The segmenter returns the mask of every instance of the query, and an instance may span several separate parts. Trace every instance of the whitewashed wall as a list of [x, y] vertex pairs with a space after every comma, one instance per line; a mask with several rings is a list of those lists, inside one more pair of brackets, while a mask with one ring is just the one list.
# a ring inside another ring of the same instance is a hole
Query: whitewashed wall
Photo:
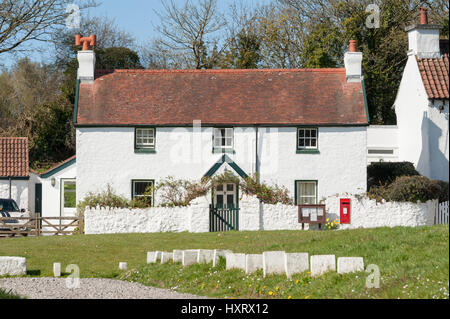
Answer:
[[191, 232], [196, 233], [209, 231], [209, 204], [206, 197], [200, 197], [193, 201], [189, 207], [177, 207], [173, 208], [161, 207], [154, 207], [146, 209], [138, 209], [96, 208], [87, 208], [85, 212], [85, 218], [84, 222], [85, 228], [85, 234], [137, 233], [174, 232]]
[[398, 147], [398, 127], [394, 125], [372, 125], [367, 128], [367, 151], [372, 150], [387, 150], [385, 149], [393, 150], [393, 154], [367, 154], [367, 161], [368, 165], [374, 162], [378, 162], [381, 160], [385, 162], [395, 162], [399, 160], [398, 155], [399, 150]]
[[435, 179], [449, 181], [449, 104], [449, 100], [436, 100], [429, 102], [428, 112], [429, 126], [428, 139], [429, 137], [430, 163], [430, 178]]
[[[134, 152], [134, 127], [124, 128], [77, 128], [77, 201], [81, 201], [88, 192], [98, 192], [104, 190], [108, 183], [121, 195], [131, 199], [131, 181], [135, 179], [151, 179], [157, 182], [169, 176], [173, 176], [177, 179], [199, 180], [223, 155], [212, 153], [212, 128], [206, 127], [195, 133], [193, 128], [156, 128], [156, 154], [140, 154]], [[319, 127], [319, 154], [296, 154], [297, 127], [286, 128], [259, 128], [258, 141], [261, 180], [287, 187], [293, 197], [295, 190], [295, 180], [318, 180], [318, 194], [319, 198], [331, 195], [338, 192], [360, 192], [366, 190], [366, 127]], [[255, 150], [256, 130], [253, 126], [245, 128], [235, 128], [234, 133], [235, 154], [226, 154], [249, 175], [255, 173]]]
[[[32, 210], [29, 205], [30, 189], [29, 184], [29, 180], [11, 180], [11, 198], [16, 201], [20, 209]], [[0, 180], [0, 198], [9, 199], [9, 180]]]

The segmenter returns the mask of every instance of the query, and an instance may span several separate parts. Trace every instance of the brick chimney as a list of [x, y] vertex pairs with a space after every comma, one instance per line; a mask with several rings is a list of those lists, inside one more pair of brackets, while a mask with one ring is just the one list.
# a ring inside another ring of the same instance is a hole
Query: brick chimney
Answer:
[[344, 61], [346, 73], [347, 82], [362, 82], [362, 56], [363, 58], [362, 52], [357, 52], [357, 40], [350, 40], [349, 47], [349, 51], [345, 53], [344, 57]]
[[408, 55], [415, 55], [419, 58], [439, 58], [440, 56], [439, 34], [442, 27], [438, 25], [434, 25], [428, 24], [427, 8], [422, 7], [420, 10], [420, 24], [416, 24], [409, 26], [405, 29], [408, 33], [409, 47]]
[[80, 35], [76, 35], [75, 44], [78, 46], [83, 46], [82, 51], [78, 51], [77, 57], [79, 65], [77, 76], [81, 83], [93, 83], [95, 76], [95, 67], [96, 59], [94, 50], [90, 49], [96, 45], [96, 36], [92, 35], [89, 37], [83, 37]]

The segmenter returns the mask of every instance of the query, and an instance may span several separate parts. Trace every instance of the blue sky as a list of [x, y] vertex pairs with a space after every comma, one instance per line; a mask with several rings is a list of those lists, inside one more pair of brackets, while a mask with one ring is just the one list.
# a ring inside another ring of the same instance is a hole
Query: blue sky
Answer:
[[[159, 23], [159, 17], [154, 11], [162, 11], [161, 0], [97, 0], [101, 4], [96, 8], [92, 8], [87, 11], [90, 16], [106, 16], [110, 18], [114, 18], [118, 26], [131, 34], [136, 38], [137, 42], [144, 42], [156, 36], [157, 34], [154, 29]], [[218, 0], [218, 4], [220, 12], [226, 12], [231, 4], [237, 0]], [[9, 67], [14, 60], [13, 56], [8, 54], [4, 54], [0, 62]], [[271, 0], [241, 0], [246, 4], [250, 5], [255, 4], [267, 3]], [[32, 59], [38, 61], [44, 60], [40, 53], [29, 53], [28, 56]], [[184, 4], [186, 0], [174, 0], [178, 4]], [[190, 0], [194, 2], [195, 0]]]

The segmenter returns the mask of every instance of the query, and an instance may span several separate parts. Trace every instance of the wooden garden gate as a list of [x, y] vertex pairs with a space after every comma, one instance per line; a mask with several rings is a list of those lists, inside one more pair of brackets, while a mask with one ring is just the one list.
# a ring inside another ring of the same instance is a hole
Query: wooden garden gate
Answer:
[[231, 231], [233, 230], [238, 231], [239, 229], [239, 208], [232, 205], [231, 206], [223, 205], [218, 206], [210, 205], [210, 232], [214, 232]]

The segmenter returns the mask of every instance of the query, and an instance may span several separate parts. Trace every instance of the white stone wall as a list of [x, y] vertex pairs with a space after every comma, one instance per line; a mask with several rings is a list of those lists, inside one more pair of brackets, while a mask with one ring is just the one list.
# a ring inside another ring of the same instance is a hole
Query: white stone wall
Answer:
[[[30, 193], [29, 180], [14, 180], [14, 178], [11, 182], [11, 199], [15, 200], [18, 205], [20, 209], [30, 210], [29, 201]], [[9, 199], [9, 180], [0, 180], [0, 198]]]
[[[156, 154], [139, 154], [134, 151], [134, 127], [108, 128], [77, 128], [77, 201], [81, 201], [88, 192], [98, 192], [104, 190], [109, 183], [116, 192], [131, 199], [131, 180], [148, 179], [159, 181], [169, 176], [179, 179], [200, 180], [223, 155], [212, 153], [212, 127], [204, 127], [200, 129], [156, 127]], [[366, 190], [366, 127], [319, 127], [319, 154], [296, 154], [297, 127], [285, 128], [259, 128], [258, 147], [261, 180], [287, 187], [294, 198], [296, 180], [318, 180], [318, 198], [332, 195], [338, 192], [360, 192]], [[255, 172], [256, 131], [254, 127], [236, 128], [234, 130], [234, 153], [228, 155], [248, 176]], [[156, 205], [160, 202], [157, 196]]]
[[378, 203], [374, 200], [364, 197], [358, 198], [352, 195], [343, 194], [330, 197], [325, 200], [327, 218], [340, 220], [340, 199], [351, 199], [351, 224], [343, 224], [338, 227], [341, 229], [367, 228], [406, 226], [412, 227], [433, 225], [436, 208], [438, 200], [430, 200], [425, 203], [395, 202], [388, 202]]
[[[398, 147], [398, 127], [394, 125], [372, 125], [367, 128], [367, 161], [368, 165], [374, 162], [380, 162], [381, 159], [384, 162], [395, 162], [399, 160], [398, 155], [399, 150]], [[375, 154], [369, 154], [369, 150], [392, 150], [394, 154], [381, 154], [383, 153]]]
[[191, 232], [196, 233], [209, 231], [209, 205], [208, 201], [204, 196], [193, 201], [189, 207], [177, 207], [173, 208], [163, 207], [154, 207], [146, 209], [140, 209], [94, 208], [88, 208], [85, 212], [85, 218], [84, 222], [85, 228], [85, 234], [137, 233], [174, 232]]

